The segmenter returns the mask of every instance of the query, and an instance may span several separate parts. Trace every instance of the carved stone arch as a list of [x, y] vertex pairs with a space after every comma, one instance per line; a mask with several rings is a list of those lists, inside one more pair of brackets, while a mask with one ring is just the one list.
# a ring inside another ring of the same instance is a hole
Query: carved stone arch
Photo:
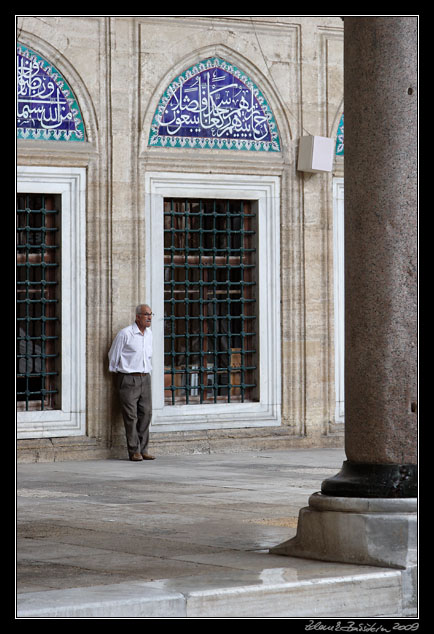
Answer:
[[[189, 71], [191, 77], [192, 68], [199, 71], [208, 60], [220, 60], [225, 64], [239, 72], [251, 82], [257, 88], [267, 105], [274, 122], [279, 142], [279, 147], [277, 151], [281, 152], [288, 145], [292, 138], [291, 130], [285, 106], [271, 81], [249, 60], [227, 46], [220, 44], [198, 49], [185, 56], [174, 65], [161, 77], [152, 94], [142, 122], [140, 145], [140, 153], [143, 154], [150, 146], [149, 140], [152, 136], [152, 126], [155, 121], [155, 116], [165, 94], [167, 99], [167, 90], [181, 77], [183, 81]], [[185, 147], [190, 147], [187, 143]]]
[[61, 80], [65, 81], [72, 94], [72, 98], [76, 103], [84, 125], [85, 135], [85, 141], [97, 144], [98, 140], [97, 130], [98, 128], [95, 108], [88, 90], [82, 78], [78, 73], [73, 65], [61, 52], [46, 41], [39, 37], [25, 31], [21, 31], [17, 45], [29, 50], [30, 54], [33, 53], [50, 67], [50, 72], [57, 72]]

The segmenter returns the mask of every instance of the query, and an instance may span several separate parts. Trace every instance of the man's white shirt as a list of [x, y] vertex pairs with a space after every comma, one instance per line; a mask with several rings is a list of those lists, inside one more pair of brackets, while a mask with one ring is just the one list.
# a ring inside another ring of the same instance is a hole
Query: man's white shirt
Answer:
[[133, 324], [122, 329], [116, 336], [108, 353], [109, 361], [109, 372], [115, 372], [130, 373], [135, 372], [146, 373], [150, 373], [152, 369], [152, 332], [149, 327], [142, 333], [135, 322]]

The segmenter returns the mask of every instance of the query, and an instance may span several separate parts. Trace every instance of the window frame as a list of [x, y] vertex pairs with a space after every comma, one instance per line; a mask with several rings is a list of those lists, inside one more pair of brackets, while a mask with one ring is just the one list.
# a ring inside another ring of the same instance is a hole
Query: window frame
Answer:
[[[275, 426], [281, 425], [280, 283], [280, 178], [276, 176], [262, 176], [219, 174], [197, 174], [166, 172], [147, 172], [145, 176], [145, 233], [146, 255], [146, 288], [148, 292], [148, 302], [152, 307], [154, 315], [152, 328], [154, 345], [152, 382], [153, 388], [153, 431], [170, 431]], [[258, 247], [257, 265], [258, 283], [259, 382], [259, 402], [179, 405], [164, 405], [164, 293], [163, 206], [165, 198], [198, 198], [251, 200], [256, 205], [258, 217], [257, 221]]]
[[345, 423], [345, 273], [344, 252], [345, 248], [344, 241], [344, 177], [334, 177], [333, 182], [333, 252], [334, 286], [334, 326], [335, 370], [335, 422], [341, 424]]
[[60, 309], [61, 337], [61, 402], [60, 409], [54, 410], [16, 412], [17, 418], [17, 438], [22, 439], [73, 436], [85, 434], [85, 409], [86, 363], [85, 359], [86, 331], [86, 284], [85, 231], [86, 217], [85, 210], [86, 172], [85, 168], [66, 168], [42, 166], [17, 166], [16, 193], [49, 193], [61, 195], [61, 262], [60, 291], [61, 305]]

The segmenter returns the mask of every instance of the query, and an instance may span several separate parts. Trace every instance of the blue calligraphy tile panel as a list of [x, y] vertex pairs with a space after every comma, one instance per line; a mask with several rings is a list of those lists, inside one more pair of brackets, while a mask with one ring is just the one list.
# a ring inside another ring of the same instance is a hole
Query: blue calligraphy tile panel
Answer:
[[338, 127], [336, 144], [335, 153], [338, 156], [343, 156], [344, 154], [344, 112], [341, 117], [340, 122]]
[[149, 139], [149, 146], [268, 151], [280, 151], [280, 143], [276, 124], [272, 112], [263, 95], [248, 77], [234, 66], [218, 58], [209, 58], [190, 68], [179, 76], [170, 84], [160, 101], [152, 123]]
[[77, 103], [72, 91], [60, 73], [45, 60], [33, 51], [19, 43], [17, 50], [17, 138], [26, 139], [37, 139], [79, 141], [85, 141], [85, 132], [83, 120]]

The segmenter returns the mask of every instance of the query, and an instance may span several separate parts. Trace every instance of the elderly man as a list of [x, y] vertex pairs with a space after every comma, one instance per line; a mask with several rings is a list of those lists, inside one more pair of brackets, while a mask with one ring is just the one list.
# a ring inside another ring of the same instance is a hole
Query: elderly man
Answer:
[[152, 315], [151, 308], [147, 305], [138, 305], [136, 309], [135, 323], [124, 328], [116, 335], [109, 352], [109, 371], [117, 374], [117, 384], [126, 434], [127, 445], [130, 461], [154, 460], [154, 456], [148, 454], [149, 430], [152, 414], [151, 375], [152, 365], [152, 334], [151, 327]]

